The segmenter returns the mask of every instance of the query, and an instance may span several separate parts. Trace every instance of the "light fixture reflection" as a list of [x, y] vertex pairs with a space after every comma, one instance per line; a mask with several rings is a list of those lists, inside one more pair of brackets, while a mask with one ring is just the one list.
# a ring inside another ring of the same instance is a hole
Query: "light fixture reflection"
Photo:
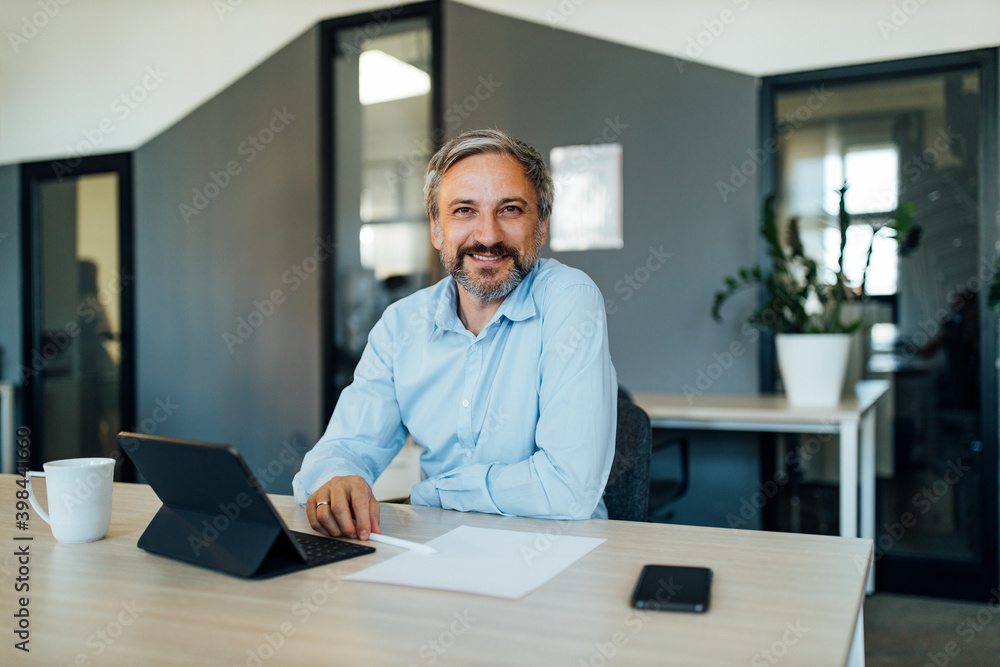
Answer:
[[417, 96], [429, 93], [431, 86], [429, 74], [380, 50], [374, 49], [363, 52], [359, 59], [359, 100], [362, 105], [368, 105]]
[[359, 235], [360, 249], [360, 261], [363, 268], [373, 270], [377, 280], [383, 280], [392, 276], [403, 276], [424, 273], [429, 270], [429, 260], [431, 256], [429, 226], [425, 220], [421, 222], [401, 222], [370, 224], [362, 225]]

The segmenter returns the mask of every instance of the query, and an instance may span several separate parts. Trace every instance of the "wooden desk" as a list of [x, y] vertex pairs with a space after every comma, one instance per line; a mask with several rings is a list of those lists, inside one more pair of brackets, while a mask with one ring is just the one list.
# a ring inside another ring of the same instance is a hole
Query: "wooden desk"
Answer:
[[[838, 434], [840, 459], [839, 534], [845, 537], [859, 537], [875, 540], [875, 405], [890, 387], [887, 380], [870, 380], [857, 383], [854, 396], [844, 398], [838, 406], [830, 408], [791, 407], [784, 396], [756, 394], [710, 394], [694, 395], [635, 392], [634, 401], [650, 415], [652, 427], [680, 429], [827, 434]], [[868, 592], [874, 592], [874, 571], [868, 582]], [[860, 480], [860, 534], [858, 515], [859, 507], [858, 494]]]
[[[538, 547], [562, 534], [604, 537], [608, 540], [538, 590], [517, 601], [448, 592], [347, 581], [341, 577], [401, 553], [395, 548], [379, 544], [374, 554], [263, 581], [246, 581], [149, 554], [136, 547], [137, 539], [160, 504], [146, 485], [115, 484], [112, 526], [106, 539], [82, 546], [55, 543], [48, 528], [32, 511], [29, 531], [16, 531], [13, 518], [14, 476], [0, 476], [0, 493], [5, 507], [0, 525], [3, 635], [0, 664], [76, 664], [375, 665], [735, 665], [770, 664], [761, 651], [781, 654], [780, 665], [845, 665], [853, 640], [853, 664], [863, 664], [862, 609], [864, 578], [871, 560], [872, 543], [858, 539], [595, 520], [575, 522], [534, 520], [398, 505], [382, 505], [382, 527], [386, 534], [424, 541], [462, 525], [543, 532]], [[648, 563], [704, 565], [715, 571], [710, 611], [704, 614], [638, 612], [627, 601], [642, 565]], [[14, 650], [11, 632], [16, 602], [12, 584], [18, 566], [11, 556], [14, 544], [30, 544], [30, 656]], [[310, 532], [304, 511], [288, 496], [271, 496], [292, 529]], [[33, 536], [30, 542], [14, 542], [13, 537]]]

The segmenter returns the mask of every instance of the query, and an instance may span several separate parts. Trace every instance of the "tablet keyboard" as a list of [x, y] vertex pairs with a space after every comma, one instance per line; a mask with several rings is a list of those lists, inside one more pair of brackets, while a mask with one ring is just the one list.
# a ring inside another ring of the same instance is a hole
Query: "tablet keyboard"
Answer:
[[304, 551], [309, 565], [319, 565], [347, 559], [375, 552], [373, 547], [358, 544], [332, 538], [303, 533], [295, 531], [290, 531]]

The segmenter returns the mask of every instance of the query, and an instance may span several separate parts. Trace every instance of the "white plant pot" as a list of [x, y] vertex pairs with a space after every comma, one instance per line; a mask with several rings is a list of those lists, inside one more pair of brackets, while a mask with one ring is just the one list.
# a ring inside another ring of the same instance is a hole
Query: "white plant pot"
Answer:
[[778, 364], [789, 404], [795, 406], [828, 407], [836, 406], [840, 401], [851, 342], [851, 336], [847, 334], [777, 334], [776, 341]]

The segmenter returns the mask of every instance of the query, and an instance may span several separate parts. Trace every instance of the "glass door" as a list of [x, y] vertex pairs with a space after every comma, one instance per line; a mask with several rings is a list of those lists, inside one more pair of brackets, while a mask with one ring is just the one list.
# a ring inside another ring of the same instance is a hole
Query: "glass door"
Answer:
[[329, 282], [331, 311], [328, 319], [333, 352], [327, 365], [326, 406], [327, 418], [342, 390], [350, 383], [370, 331], [390, 303], [424, 287], [439, 277], [437, 256], [431, 243], [422, 190], [424, 168], [443, 137], [434, 128], [437, 115], [435, 6], [396, 7], [391, 21], [373, 21], [373, 14], [333, 21], [327, 26], [329, 82], [327, 126], [330, 150], [328, 157], [328, 224], [337, 249]]
[[[26, 304], [28, 343], [22, 371], [26, 400], [26, 415], [34, 435], [36, 465], [55, 459], [95, 456], [118, 457], [117, 432], [132, 426], [132, 358], [128, 334], [131, 330], [131, 291], [135, 278], [131, 268], [131, 235], [125, 231], [131, 222], [130, 163], [128, 155], [87, 159], [74, 169], [47, 169], [61, 162], [25, 165], [27, 277]], [[126, 458], [117, 469], [117, 479], [128, 478], [130, 469]]]
[[[877, 439], [877, 477], [876, 586], [886, 590], [986, 600], [997, 581], [997, 445], [995, 345], [996, 323], [985, 301], [995, 261], [996, 153], [996, 53], [884, 64], [881, 72], [865, 67], [773, 78], [765, 89], [770, 107], [769, 139], [774, 155], [773, 187], [780, 226], [798, 225], [805, 249], [834, 277], [843, 245], [843, 272], [854, 292], [853, 315], [864, 322], [853, 351], [848, 380], [886, 378], [892, 388], [880, 405]], [[837, 525], [829, 486], [837, 480], [835, 446], [809, 459], [798, 492], [803, 529]], [[849, 217], [844, 237], [837, 217], [842, 206]]]

